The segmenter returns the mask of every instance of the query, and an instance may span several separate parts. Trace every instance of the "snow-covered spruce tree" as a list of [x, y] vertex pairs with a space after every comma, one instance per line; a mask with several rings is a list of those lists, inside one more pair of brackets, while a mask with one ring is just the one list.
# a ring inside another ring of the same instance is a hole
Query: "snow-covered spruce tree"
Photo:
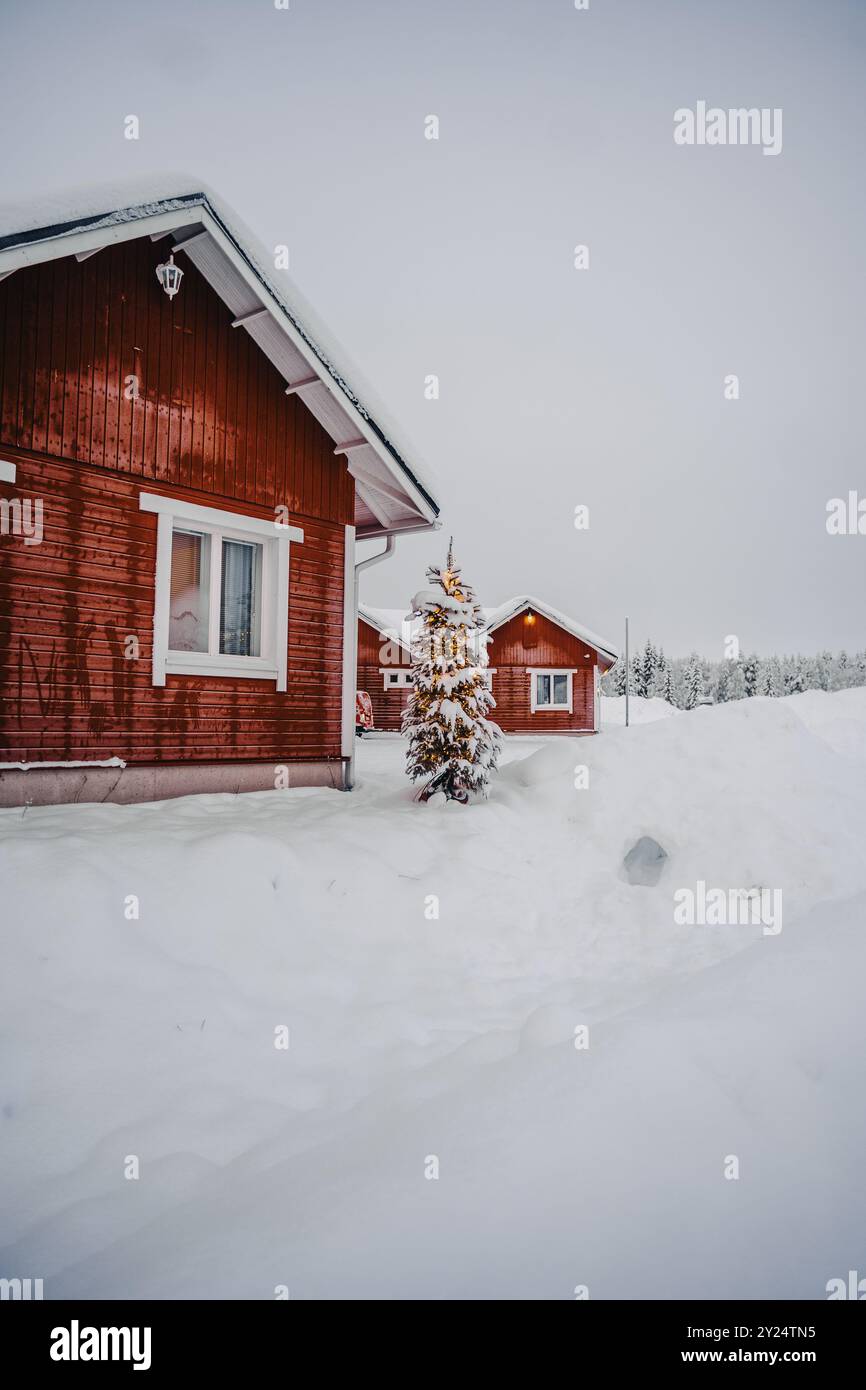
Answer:
[[765, 696], [776, 697], [780, 695], [780, 670], [777, 658], [771, 658], [761, 663], [759, 686], [760, 693]]
[[688, 662], [684, 675], [684, 708], [691, 709], [696, 707], [704, 697], [704, 682], [701, 664], [697, 654], [693, 653]]
[[[603, 685], [604, 693], [616, 696], [621, 696], [625, 695], [626, 677], [626, 668], [624, 658], [620, 657], [615, 664], [612, 670], [603, 679]], [[608, 688], [604, 689], [604, 680], [608, 680]]]
[[744, 668], [741, 662], [737, 661], [731, 663], [731, 668], [728, 675], [726, 700], [733, 701], [746, 698], [746, 685]]
[[426, 575], [431, 587], [416, 594], [412, 601], [412, 617], [421, 620], [412, 643], [413, 687], [401, 723], [408, 740], [407, 773], [412, 780], [427, 779], [419, 797], [424, 800], [440, 791], [449, 799], [466, 803], [470, 793], [488, 794], [490, 774], [496, 769], [503, 741], [499, 727], [486, 716], [496, 704], [489, 687], [486, 646], [481, 611], [472, 589], [461, 580], [450, 543], [445, 569], [429, 568]]
[[636, 654], [631, 658], [630, 665], [630, 669], [629, 688], [630, 694], [642, 698], [646, 696], [647, 692], [644, 684], [643, 675], [643, 665], [640, 656]]
[[651, 692], [652, 696], [663, 698], [668, 678], [668, 663], [663, 648], [659, 648], [656, 654], [656, 661]]
[[804, 665], [802, 658], [799, 654], [792, 658], [788, 669], [785, 674], [784, 682], [785, 694], [791, 694], [803, 693], [806, 688]]
[[658, 657], [651, 641], [647, 639], [640, 664], [641, 668], [641, 694], [649, 699], [655, 692], [654, 686]]
[[662, 697], [671, 705], [675, 705], [675, 695], [673, 677], [671, 667], [666, 662], [664, 670], [664, 684], [661, 693]]
[[743, 669], [746, 696], [750, 698], [758, 695], [760, 661], [756, 653], [752, 653], [745, 658]]

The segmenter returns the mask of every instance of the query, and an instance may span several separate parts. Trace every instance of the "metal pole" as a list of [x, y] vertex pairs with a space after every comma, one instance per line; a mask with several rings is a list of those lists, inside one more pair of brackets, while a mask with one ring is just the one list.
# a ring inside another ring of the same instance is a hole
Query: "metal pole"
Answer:
[[627, 616], [625, 619], [625, 724], [627, 728], [629, 724], [629, 699], [630, 677], [629, 646], [629, 620]]

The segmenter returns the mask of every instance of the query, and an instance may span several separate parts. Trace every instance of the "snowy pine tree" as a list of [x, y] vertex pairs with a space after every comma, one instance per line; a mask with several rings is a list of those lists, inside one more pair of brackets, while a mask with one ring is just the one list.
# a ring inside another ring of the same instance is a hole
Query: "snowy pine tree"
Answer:
[[776, 697], [780, 695], [780, 678], [779, 663], [775, 657], [761, 663], [761, 667], [759, 679], [759, 693], [765, 696]]
[[429, 568], [426, 576], [432, 588], [418, 592], [412, 602], [413, 617], [421, 620], [412, 644], [413, 688], [403, 715], [402, 728], [408, 738], [407, 773], [412, 780], [428, 779], [420, 795], [423, 800], [440, 791], [449, 799], [466, 802], [470, 792], [488, 795], [490, 774], [496, 768], [501, 750], [501, 729], [486, 716], [495, 705], [486, 671], [487, 657], [481, 612], [472, 589], [462, 582], [450, 543], [445, 569]]
[[654, 692], [654, 687], [657, 658], [655, 650], [649, 638], [646, 643], [640, 662], [641, 682], [641, 688], [638, 693], [647, 698], [651, 697]]
[[616, 663], [610, 673], [609, 688], [609, 693], [614, 696], [622, 696], [625, 694], [626, 680], [626, 668], [624, 659], [620, 658]]
[[801, 693], [806, 689], [804, 665], [802, 657], [798, 656], [793, 658], [788, 669], [785, 674], [785, 694], [791, 694]]
[[745, 686], [746, 697], [753, 697], [758, 694], [759, 672], [760, 663], [757, 654], [753, 653], [746, 657], [743, 666], [743, 671]]
[[696, 653], [693, 653], [688, 662], [684, 675], [684, 708], [693, 709], [700, 703], [704, 696], [704, 688], [703, 675], [700, 661]]
[[728, 674], [726, 698], [729, 702], [746, 698], [746, 684], [744, 668], [743, 664], [738, 661], [730, 663], [731, 668]]
[[668, 668], [668, 664], [662, 647], [655, 652], [655, 669], [650, 693], [654, 696], [664, 698], [664, 693]]
[[643, 664], [640, 656], [636, 655], [632, 657], [630, 664], [630, 682], [629, 686], [630, 694], [640, 697], [645, 697], [647, 692], [644, 684], [643, 671]]
[[831, 681], [831, 690], [838, 690], [848, 688], [853, 684], [852, 673], [849, 669], [849, 662], [847, 651], [843, 649], [836, 660], [835, 667]]
[[666, 663], [664, 669], [664, 683], [661, 692], [662, 697], [671, 705], [676, 704], [675, 697], [673, 675], [670, 665]]

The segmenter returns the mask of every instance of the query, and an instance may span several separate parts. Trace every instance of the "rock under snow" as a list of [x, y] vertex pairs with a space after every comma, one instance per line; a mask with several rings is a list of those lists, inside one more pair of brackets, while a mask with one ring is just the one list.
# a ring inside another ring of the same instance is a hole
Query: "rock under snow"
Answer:
[[652, 837], [644, 835], [634, 844], [624, 857], [623, 863], [629, 883], [647, 886], [654, 886], [658, 883], [668, 857], [667, 853], [661, 845]]

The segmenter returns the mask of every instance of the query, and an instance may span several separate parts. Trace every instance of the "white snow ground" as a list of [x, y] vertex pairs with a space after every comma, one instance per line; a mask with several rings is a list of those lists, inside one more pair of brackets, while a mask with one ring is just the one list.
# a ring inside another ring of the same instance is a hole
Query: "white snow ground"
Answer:
[[[863, 1001], [866, 972], [866, 689], [706, 708], [581, 740], [512, 740], [489, 802], [467, 808], [413, 804], [397, 737], [361, 741], [359, 788], [352, 796], [321, 790], [199, 797], [151, 806], [41, 808], [1, 813], [4, 968], [0, 985], [0, 1276], [44, 1277], [46, 1296], [271, 1297], [281, 1284], [295, 1297], [572, 1297], [580, 1284], [594, 1297], [825, 1297], [826, 1281], [864, 1267], [866, 1236]], [[674, 926], [673, 892], [700, 879], [712, 886], [781, 888], [785, 913], [778, 937], [754, 927]], [[620, 869], [623, 854], [642, 833], [656, 837], [671, 856], [656, 888], [630, 886]], [[574, 1029], [589, 1024], [589, 1050], [574, 1049]], [[589, 766], [590, 788], [575, 789], [575, 767]], [[290, 1027], [289, 1051], [274, 1048], [278, 1026]], [[728, 1155], [739, 1157], [739, 1180], [723, 1177]], [[124, 1178], [128, 1155], [138, 1156], [140, 1179]], [[126, 920], [125, 900], [139, 897], [139, 920]], [[439, 920], [424, 916], [429, 895], [439, 896]], [[424, 1178], [429, 1155], [439, 1158], [439, 1180]]]

